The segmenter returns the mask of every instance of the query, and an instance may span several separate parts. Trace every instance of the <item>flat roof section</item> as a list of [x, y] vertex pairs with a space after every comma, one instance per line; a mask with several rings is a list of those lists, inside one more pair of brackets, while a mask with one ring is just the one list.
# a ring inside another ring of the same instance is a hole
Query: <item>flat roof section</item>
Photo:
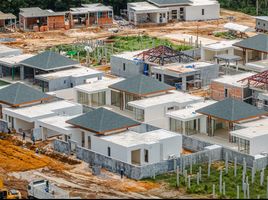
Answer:
[[268, 16], [257, 16], [254, 18], [266, 21], [268, 21]]
[[52, 116], [54, 117], [50, 117], [38, 120], [38, 125], [42, 125], [40, 126], [53, 130], [61, 130], [61, 132], [68, 133], [70, 134], [77, 130], [77, 128], [75, 128], [71, 125], [65, 122], [71, 119], [75, 117], [76, 116]]
[[226, 23], [224, 26], [224, 28], [232, 31], [242, 32], [244, 33], [254, 31], [254, 29], [250, 28], [250, 27], [234, 23]]
[[229, 41], [222, 41], [209, 44], [208, 44], [204, 46], [203, 47], [203, 48], [214, 51], [221, 51], [226, 49], [233, 48], [233, 44], [234, 44], [242, 40], [231, 40]]
[[149, 2], [159, 7], [173, 6], [188, 5], [192, 3], [192, 1], [188, 0], [146, 0]]
[[0, 11], [0, 20], [12, 19], [16, 19], [16, 16], [11, 13], [4, 13]]
[[268, 136], [268, 126], [266, 125], [262, 125], [264, 126], [252, 127], [236, 130], [237, 131], [232, 131], [229, 133], [233, 136], [235, 136], [246, 140], [250, 140], [255, 138], [264, 136]]
[[126, 148], [136, 146], [138, 145], [159, 143], [162, 140], [175, 137], [181, 137], [181, 135], [166, 130], [160, 129], [154, 131], [143, 133], [139, 133], [132, 131], [128, 131], [121, 133], [108, 136], [103, 136], [101, 139], [118, 145], [126, 147]]
[[261, 72], [267, 71], [268, 69], [268, 59], [266, 60], [262, 60], [254, 62], [246, 63], [246, 64], [245, 68], [249, 70], [255, 71], [260, 73]]
[[244, 83], [240, 82], [239, 81], [245, 78], [247, 78], [255, 74], [256, 73], [246, 72], [248, 73], [244, 73], [233, 75], [225, 75], [219, 78], [212, 80], [212, 82], [216, 82], [224, 84], [233, 86], [243, 88], [247, 87]]
[[6, 57], [4, 57], [0, 58], [0, 64], [1, 64], [8, 67], [12, 67], [18, 65], [19, 65], [20, 62], [26, 59], [30, 58], [34, 56], [34, 54], [23, 54], [19, 55], [13, 55]]
[[162, 66], [154, 66], [153, 68], [160, 70], [167, 71], [171, 71], [180, 74], [192, 72], [197, 71], [199, 69], [200, 69], [215, 65], [215, 64], [210, 63], [206, 62], [192, 62], [194, 63], [189, 63], [185, 64], [179, 63], [169, 64]]
[[203, 116], [202, 114], [194, 112], [197, 110], [213, 104], [217, 102], [212, 100], [207, 100], [209, 101], [200, 102], [189, 105], [184, 109], [173, 111], [166, 114], [168, 117], [182, 121], [187, 121], [191, 120], [196, 119], [201, 116]]
[[94, 76], [102, 75], [103, 73], [103, 72], [96, 70], [81, 66], [82, 67], [77, 67], [69, 69], [59, 71], [51, 73], [39, 75], [34, 78], [38, 79], [45, 80], [45, 81], [54, 80], [65, 77], [83, 77], [92, 75], [92, 76], [96, 75]]
[[98, 80], [98, 81], [88, 84], [81, 85], [74, 87], [74, 89], [88, 94], [92, 93], [101, 92], [101, 91], [109, 89], [108, 87], [113, 84], [117, 83], [123, 80], [126, 80], [123, 78], [117, 78], [115, 79]]
[[131, 3], [127, 4], [131, 7], [131, 9], [137, 12], [143, 13], [147, 12], [145, 13], [156, 12], [164, 12], [169, 10], [167, 9], [163, 9], [156, 6], [150, 3], [146, 2], [134, 2], [136, 3]]
[[44, 116], [48, 116], [55, 113], [55, 111], [66, 108], [71, 108], [69, 107], [77, 106], [78, 104], [63, 100], [59, 101], [57, 101], [49, 103], [44, 104], [40, 104], [33, 106], [21, 108], [5, 108], [5, 111], [8, 113], [13, 113], [17, 115], [21, 116], [27, 119], [30, 121], [34, 119], [37, 119]]
[[22, 53], [22, 50], [21, 49], [11, 48], [7, 46], [3, 45], [0, 45], [0, 58], [13, 55], [18, 55]]
[[204, 5], [202, 6], [208, 5], [212, 5], [219, 4], [217, 0], [190, 0], [192, 1], [191, 5], [194, 6], [199, 6]]
[[160, 95], [161, 96], [152, 97], [140, 100], [134, 101], [128, 103], [129, 105], [135, 107], [135, 108], [144, 109], [151, 107], [152, 107], [169, 103], [173, 103], [182, 104], [189, 102], [198, 101], [204, 100], [202, 99], [204, 98], [200, 97], [177, 91], [173, 91], [168, 94]]
[[91, 12], [91, 13], [98, 12], [113, 11], [113, 8], [110, 6], [106, 6], [100, 3], [95, 3], [97, 4], [82, 4], [82, 7], [72, 8], [70, 8], [72, 14], [85, 14]]
[[268, 118], [266, 117], [264, 118], [259, 119], [259, 118], [255, 120], [252, 120], [248, 122], [240, 123], [241, 126], [246, 127], [256, 127], [261, 126], [268, 125]]
[[65, 12], [55, 12], [51, 10], [44, 10], [38, 7], [32, 7], [28, 8], [20, 8], [20, 13], [18, 13], [24, 17], [28, 18], [35, 17], [41, 17], [56, 16], [65, 15]]

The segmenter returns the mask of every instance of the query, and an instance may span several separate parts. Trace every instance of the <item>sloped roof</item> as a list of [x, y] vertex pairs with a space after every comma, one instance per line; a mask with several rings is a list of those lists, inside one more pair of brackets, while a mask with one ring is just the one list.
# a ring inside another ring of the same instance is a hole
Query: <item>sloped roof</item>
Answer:
[[46, 51], [27, 59], [20, 62], [20, 64], [34, 68], [42, 70], [47, 71], [58, 69], [68, 68], [75, 65], [79, 64], [78, 62], [70, 59], [57, 53], [50, 51]]
[[11, 106], [16, 106], [29, 103], [36, 102], [48, 99], [52, 97], [31, 87], [21, 83], [15, 83], [0, 89], [0, 102]]
[[143, 75], [139, 75], [127, 79], [109, 86], [109, 88], [111, 88], [117, 90], [122, 91], [140, 96], [157, 93], [170, 90], [174, 90], [175, 88], [159, 81], [153, 78]]
[[224, 100], [198, 110], [195, 112], [199, 113], [228, 121], [232, 121], [232, 122], [244, 120], [263, 115], [267, 115], [268, 113], [268, 112], [265, 111], [258, 108], [247, 103], [230, 98]]
[[243, 48], [250, 49], [262, 52], [264, 52], [268, 53], [268, 35], [266, 34], [258, 34], [258, 35], [248, 38], [234, 44], [232, 45], [235, 46]]
[[179, 5], [183, 5], [192, 3], [192, 1], [188, 0], [147, 0], [150, 2], [156, 5], [161, 7], [162, 6], [168, 6]]
[[100, 134], [104, 134], [106, 132], [113, 131], [140, 125], [140, 123], [124, 116], [123, 116], [111, 111], [104, 108], [100, 108], [82, 115], [67, 121], [67, 123], [71, 124], [82, 129], [83, 129]]

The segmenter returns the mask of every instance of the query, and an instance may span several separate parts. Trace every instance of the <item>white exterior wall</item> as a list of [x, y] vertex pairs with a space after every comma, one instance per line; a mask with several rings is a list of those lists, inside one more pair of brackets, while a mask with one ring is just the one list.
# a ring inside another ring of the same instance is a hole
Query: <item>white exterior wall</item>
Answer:
[[223, 54], [234, 55], [234, 47], [230, 47], [230, 48], [223, 50], [217, 51], [213, 50], [215, 51], [205, 48], [206, 47], [201, 47], [201, 60], [204, 61], [214, 61], [214, 59], [215, 61], [214, 56]]
[[267, 146], [268, 135], [265, 135], [257, 137], [251, 139], [250, 142], [250, 155], [257, 155], [264, 152], [267, 153], [268, 151], [268, 144]]
[[34, 128], [34, 123], [27, 122], [19, 119], [18, 118], [14, 118], [14, 129], [16, 129], [16, 131], [19, 131], [19, 129], [25, 130], [29, 130]]
[[[220, 5], [218, 4], [215, 4], [211, 5], [193, 5], [185, 7], [185, 20], [188, 21], [205, 20], [219, 19], [220, 15]], [[204, 15], [202, 15], [202, 9], [204, 9], [205, 10]]]
[[[131, 156], [131, 152], [136, 150], [140, 150], [141, 165], [147, 164], [151, 164], [159, 162], [163, 160], [167, 160], [170, 155], [180, 156], [182, 147], [182, 135], [177, 135], [173, 137], [161, 140], [159, 143], [145, 144], [137, 145], [130, 147], [125, 147], [103, 139], [105, 136], [98, 137], [94, 134], [84, 130], [85, 134], [85, 148], [89, 147], [88, 146], [88, 139], [87, 141], [88, 136], [91, 136], [91, 150], [104, 155], [108, 157], [108, 146], [111, 150], [111, 158], [113, 158], [131, 164], [132, 160]], [[144, 151], [145, 149], [149, 151], [149, 157], [148, 163], [144, 163]], [[77, 143], [81, 146], [81, 141]], [[80, 129], [80, 133], [82, 132]]]

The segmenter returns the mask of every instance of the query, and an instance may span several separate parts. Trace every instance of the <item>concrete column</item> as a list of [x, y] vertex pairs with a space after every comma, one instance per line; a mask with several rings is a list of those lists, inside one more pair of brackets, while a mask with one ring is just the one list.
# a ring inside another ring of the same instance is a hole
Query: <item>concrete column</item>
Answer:
[[186, 122], [184, 120], [182, 123], [183, 133], [183, 135], [186, 135]]
[[24, 66], [20, 66], [20, 80], [24, 80]]
[[134, 24], [137, 25], [138, 24], [137, 21], [137, 14], [135, 13], [133, 13], [134, 19]]
[[186, 77], [182, 77], [182, 90], [184, 91], [188, 90], [187, 89]]
[[262, 51], [261, 56], [261, 60], [264, 60], [264, 53]]
[[196, 131], [200, 131], [198, 129], [199, 125], [199, 121], [200, 120], [196, 119]]
[[47, 139], [48, 135], [47, 132], [47, 128], [41, 127], [41, 129], [42, 141], [48, 140]]
[[246, 50], [245, 53], [246, 58], [245, 59], [246, 63], [248, 63], [248, 59], [249, 61], [248, 56], [248, 50]]

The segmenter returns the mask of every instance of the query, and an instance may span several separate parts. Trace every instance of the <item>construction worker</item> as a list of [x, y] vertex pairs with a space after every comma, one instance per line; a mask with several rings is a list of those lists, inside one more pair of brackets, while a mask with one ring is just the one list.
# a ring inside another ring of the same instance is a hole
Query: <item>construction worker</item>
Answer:
[[25, 141], [26, 135], [24, 131], [22, 137], [23, 135], [23, 141]]
[[35, 144], [35, 139], [34, 135], [32, 135], [32, 140], [34, 146]]
[[120, 170], [121, 179], [123, 179], [124, 173], [124, 169], [122, 167]]

